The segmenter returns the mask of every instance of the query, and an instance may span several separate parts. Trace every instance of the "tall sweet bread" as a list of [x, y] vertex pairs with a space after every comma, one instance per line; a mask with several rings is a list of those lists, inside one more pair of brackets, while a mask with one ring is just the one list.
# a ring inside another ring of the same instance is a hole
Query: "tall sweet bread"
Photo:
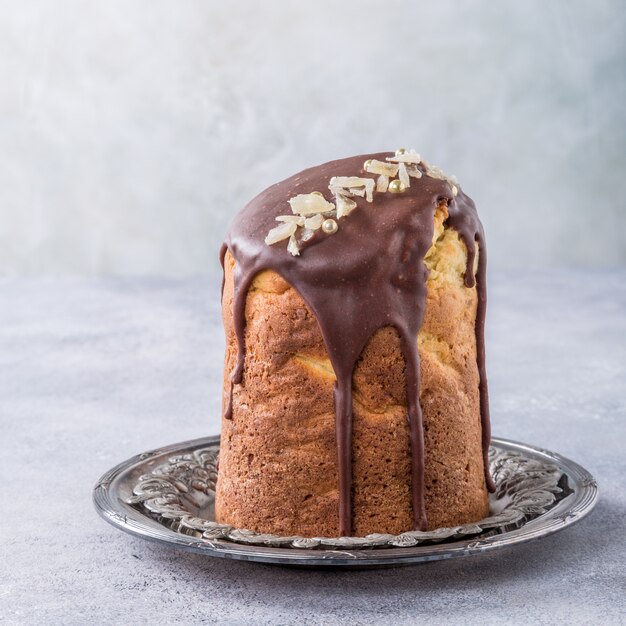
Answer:
[[259, 532], [303, 536], [357, 536], [450, 526], [479, 520], [488, 514], [488, 490], [494, 490], [486, 462], [490, 435], [484, 356], [485, 282], [486, 252], [482, 228], [473, 203], [454, 180], [410, 150], [351, 157], [311, 168], [272, 186], [251, 201], [233, 220], [222, 250], [224, 274], [222, 305], [226, 339], [222, 432], [216, 498], [216, 521]]

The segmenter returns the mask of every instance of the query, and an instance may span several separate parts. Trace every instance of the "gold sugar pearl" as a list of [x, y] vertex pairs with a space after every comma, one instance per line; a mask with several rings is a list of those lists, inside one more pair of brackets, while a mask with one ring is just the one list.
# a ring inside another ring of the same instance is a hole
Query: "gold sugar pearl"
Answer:
[[311, 192], [311, 195], [316, 195], [322, 197], [324, 197], [322, 192], [318, 191], [315, 191]]
[[389, 184], [388, 191], [392, 193], [401, 193], [405, 191], [406, 190], [406, 186], [405, 185], [402, 181], [398, 179], [393, 179]]
[[364, 162], [363, 169], [367, 172], [372, 163], [372, 161], [373, 160], [369, 159]]
[[332, 219], [326, 219], [322, 224], [322, 230], [327, 234], [332, 234], [336, 233], [338, 229], [338, 225], [336, 221]]
[[405, 148], [400, 148], [395, 151], [395, 156], [399, 156], [403, 155], [407, 153], [407, 149]]

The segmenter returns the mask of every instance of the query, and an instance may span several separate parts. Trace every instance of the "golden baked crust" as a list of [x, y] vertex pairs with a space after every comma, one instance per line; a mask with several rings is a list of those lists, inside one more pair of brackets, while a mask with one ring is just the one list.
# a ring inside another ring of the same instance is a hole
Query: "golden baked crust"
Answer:
[[[256, 276], [247, 294], [244, 374], [242, 384], [233, 386], [232, 419], [223, 419], [219, 474], [216, 497], [216, 520], [240, 528], [286, 535], [335, 536], [339, 533], [337, 456], [333, 394], [334, 375], [317, 321], [297, 291], [275, 272], [265, 270]], [[429, 529], [477, 521], [488, 514], [488, 500], [483, 467], [475, 327], [477, 293], [463, 284], [468, 252], [456, 231], [446, 226], [447, 209], [444, 204], [435, 209], [433, 245], [424, 259], [430, 271], [427, 286], [425, 316], [418, 338], [421, 367], [420, 399], [423, 411], [425, 446], [425, 501]], [[399, 533], [412, 529], [409, 436], [404, 362], [396, 329], [386, 326], [373, 335], [357, 363], [353, 378], [353, 534]], [[227, 252], [224, 263], [225, 280], [222, 304], [226, 339], [224, 406], [228, 403], [230, 388], [229, 376], [238, 357], [233, 317], [233, 257]]]

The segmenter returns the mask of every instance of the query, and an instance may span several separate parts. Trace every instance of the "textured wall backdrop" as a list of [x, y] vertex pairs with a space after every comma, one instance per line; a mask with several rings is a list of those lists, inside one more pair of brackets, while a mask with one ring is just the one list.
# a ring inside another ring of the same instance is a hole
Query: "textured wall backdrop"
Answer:
[[413, 147], [458, 178], [479, 206], [488, 233], [491, 267], [559, 265], [616, 265], [626, 261], [626, 4], [617, 0], [496, 2], [338, 1], [297, 2], [139, 1], [0, 0], [0, 273], [176, 273], [216, 271], [219, 242], [233, 213], [264, 187], [308, 165], [362, 151]]

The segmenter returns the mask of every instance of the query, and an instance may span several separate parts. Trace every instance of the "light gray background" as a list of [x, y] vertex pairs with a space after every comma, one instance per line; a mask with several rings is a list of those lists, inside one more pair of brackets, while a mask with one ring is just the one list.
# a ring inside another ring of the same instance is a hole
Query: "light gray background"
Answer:
[[362, 151], [413, 147], [457, 177], [477, 202], [487, 230], [492, 267], [507, 268], [573, 265], [608, 266], [626, 262], [626, 5], [618, 0], [497, 2], [321, 1], [312, 3], [136, 0], [0, 2], [0, 274], [78, 273], [217, 273], [217, 250], [229, 219], [245, 202], [268, 185], [304, 167]]

